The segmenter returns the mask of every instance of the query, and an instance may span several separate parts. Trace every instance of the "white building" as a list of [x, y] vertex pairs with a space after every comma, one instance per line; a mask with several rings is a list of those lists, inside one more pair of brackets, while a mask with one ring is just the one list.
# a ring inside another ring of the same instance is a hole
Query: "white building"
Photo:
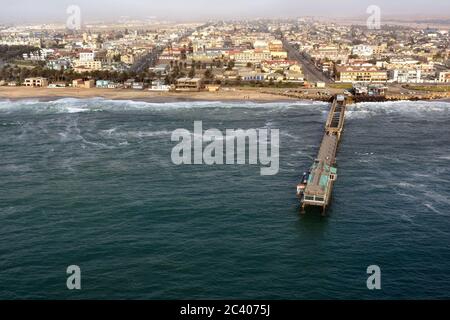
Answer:
[[147, 89], [150, 91], [165, 92], [166, 92], [170, 90], [170, 85], [165, 85], [164, 82], [160, 81], [154, 81], [152, 84], [151, 88]]
[[394, 69], [389, 72], [389, 81], [391, 82], [404, 83], [421, 83], [423, 82], [421, 78], [423, 72], [419, 69]]
[[368, 57], [372, 56], [374, 51], [372, 47], [364, 45], [357, 45], [352, 48], [352, 54], [355, 55], [362, 57]]
[[270, 49], [269, 48], [269, 43], [267, 41], [263, 40], [256, 40], [253, 45], [255, 49], [266, 50]]
[[80, 52], [79, 57], [79, 61], [84, 62], [90, 62], [95, 60], [95, 52], [91, 52], [89, 51], [87, 52]]

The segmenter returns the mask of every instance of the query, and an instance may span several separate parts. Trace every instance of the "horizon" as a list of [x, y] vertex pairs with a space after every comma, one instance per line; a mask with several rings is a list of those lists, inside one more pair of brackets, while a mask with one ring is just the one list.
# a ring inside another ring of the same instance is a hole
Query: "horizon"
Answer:
[[31, 0], [22, 0], [12, 3], [3, 4], [0, 14], [0, 18], [3, 24], [44, 23], [64, 23], [67, 18], [67, 8], [71, 5], [79, 5], [84, 23], [101, 22], [112, 22], [116, 19], [195, 22], [214, 20], [230, 20], [275, 19], [290, 19], [302, 17], [307, 17], [341, 19], [361, 19], [367, 16], [366, 9], [373, 4], [380, 7], [382, 15], [389, 19], [436, 19], [449, 18], [441, 12], [450, 12], [450, 2], [441, 1], [430, 6], [427, 1], [421, 0], [391, 2], [387, 0], [374, 1], [370, 0], [348, 0], [343, 3], [330, 0], [317, 0], [314, 5], [304, 2], [292, 2], [288, 0], [271, 0], [239, 2], [235, 0], [215, 5], [213, 10], [207, 0], [195, 0], [187, 5], [179, 0], [174, 0], [170, 6], [158, 4], [153, 4], [138, 0], [130, 0], [125, 4], [116, 0], [107, 1], [100, 0], [93, 4], [86, 0], [71, 1], [63, 0], [56, 3], [43, 0], [37, 8]]

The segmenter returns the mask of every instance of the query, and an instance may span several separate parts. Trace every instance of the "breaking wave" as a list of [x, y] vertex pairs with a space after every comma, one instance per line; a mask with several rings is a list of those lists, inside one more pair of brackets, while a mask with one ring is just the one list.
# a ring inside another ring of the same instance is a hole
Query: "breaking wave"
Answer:
[[42, 101], [34, 99], [20, 100], [0, 100], [0, 113], [24, 112], [47, 113], [76, 113], [106, 111], [115, 112], [139, 110], [165, 111], [169, 110], [207, 108], [227, 108], [264, 109], [270, 110], [299, 108], [300, 107], [317, 109], [317, 107], [322, 107], [325, 109], [328, 105], [327, 103], [311, 101], [267, 102], [256, 102], [246, 101], [242, 102], [228, 101], [230, 102], [212, 101], [152, 102], [129, 100], [110, 100], [102, 98], [76, 99], [77, 98], [65, 98], [51, 101]]
[[398, 115], [414, 117], [423, 117], [429, 115], [450, 115], [450, 103], [443, 101], [396, 101], [394, 102], [372, 102], [358, 103], [347, 107], [346, 118], [350, 120], [357, 119], [363, 119], [375, 116], [390, 115]]

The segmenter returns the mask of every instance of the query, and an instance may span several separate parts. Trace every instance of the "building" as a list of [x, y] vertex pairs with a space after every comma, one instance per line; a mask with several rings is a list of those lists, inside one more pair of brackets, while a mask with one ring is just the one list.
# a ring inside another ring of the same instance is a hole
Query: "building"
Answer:
[[49, 83], [48, 88], [54, 88], [52, 89], [59, 88], [64, 88], [66, 87], [66, 83], [64, 82], [56, 82], [51, 84], [50, 85]]
[[270, 51], [272, 59], [287, 59], [288, 57], [288, 53], [285, 51]]
[[75, 60], [74, 63], [74, 71], [76, 72], [83, 73], [81, 72], [95, 71], [102, 70], [102, 62], [100, 61], [95, 60], [91, 61], [87, 61]]
[[336, 82], [352, 83], [357, 82], [371, 82], [382, 83], [387, 82], [388, 76], [387, 71], [378, 68], [374, 66], [337, 66], [336, 69]]
[[263, 40], [257, 40], [253, 43], [253, 47], [256, 49], [264, 50], [268, 50], [269, 48], [269, 43], [268, 45], [267, 41]]
[[237, 64], [249, 64], [247, 63], [255, 64], [259, 64], [263, 61], [270, 60], [272, 60], [272, 56], [270, 52], [268, 51], [248, 50], [235, 54], [235, 60]]
[[93, 88], [97, 85], [96, 84], [95, 80], [91, 80], [93, 79], [85, 81], [84, 82], [84, 88], [88, 89]]
[[177, 80], [176, 85], [176, 90], [179, 91], [200, 91], [200, 90], [202, 86], [202, 79], [198, 78], [181, 78]]
[[109, 82], [108, 86], [106, 87], [109, 89], [116, 89], [120, 87], [120, 84], [112, 82]]
[[91, 62], [95, 60], [95, 53], [91, 51], [86, 51], [84, 52], [80, 52], [79, 55], [79, 61], [84, 62]]
[[49, 60], [47, 63], [47, 68], [50, 69], [59, 71], [62, 70], [67, 70], [70, 66], [70, 62], [67, 60], [63, 59], [60, 59], [56, 60]]
[[24, 85], [28, 87], [47, 87], [48, 85], [48, 80], [45, 78], [39, 77], [35, 77], [37, 78], [29, 78], [25, 79]]
[[149, 91], [153, 91], [164, 92], [170, 91], [170, 85], [166, 85], [163, 81], [154, 81], [153, 80], [152, 85], [149, 89]]
[[99, 88], [108, 88], [108, 86], [110, 82], [111, 81], [105, 80], [97, 80], [96, 83], [96, 87]]
[[369, 57], [373, 55], [374, 51], [372, 47], [364, 45], [357, 45], [352, 48], [352, 54], [361, 57]]
[[374, 96], [383, 96], [386, 94], [387, 88], [385, 85], [381, 84], [369, 84], [355, 83], [353, 86], [353, 93], [357, 96], [365, 95]]
[[83, 79], [75, 79], [77, 80], [73, 80], [72, 83], [72, 87], [76, 88], [80, 88], [84, 87], [85, 82], [84, 81]]
[[210, 92], [218, 92], [220, 89], [220, 85], [216, 85], [210, 84], [211, 85], [206, 85], [206, 89]]
[[[266, 79], [267, 74], [254, 71], [249, 71], [251, 72], [244, 72], [240, 73], [240, 75], [243, 81], [265, 81]], [[279, 75], [283, 78], [285, 78], [281, 75]]]
[[439, 82], [442, 83], [450, 83], [450, 71], [445, 71], [447, 72], [440, 72], [439, 75]]
[[131, 65], [135, 63], [135, 56], [132, 54], [126, 54], [121, 56], [121, 62], [123, 62], [123, 63]]
[[144, 83], [142, 82], [134, 82], [132, 85], [132, 89], [137, 90], [143, 90], [144, 88]]
[[389, 70], [389, 80], [393, 82], [402, 83], [422, 83], [421, 75], [422, 73], [420, 69], [397, 69], [393, 70]]
[[269, 42], [269, 51], [274, 52], [279, 52], [284, 51], [283, 48], [283, 44], [281, 40], [273, 40]]
[[151, 71], [157, 74], [166, 75], [170, 69], [170, 65], [168, 64], [159, 64], [154, 67], [150, 68], [149, 67], [149, 71]]

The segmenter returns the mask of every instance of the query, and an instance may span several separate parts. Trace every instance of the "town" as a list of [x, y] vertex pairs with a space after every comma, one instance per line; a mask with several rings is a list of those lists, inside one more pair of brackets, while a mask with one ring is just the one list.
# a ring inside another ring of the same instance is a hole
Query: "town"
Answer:
[[450, 27], [434, 28], [423, 28], [406, 25], [384, 25], [377, 29], [371, 29], [363, 24], [350, 24], [322, 21], [311, 18], [301, 18], [293, 20], [263, 20], [196, 23], [175, 23], [163, 22], [141, 23], [125, 22], [115, 25], [96, 24], [83, 26], [80, 30], [68, 30], [63, 25], [25, 26], [0, 26], [0, 86], [55, 89], [70, 88], [81, 90], [132, 90], [158, 93], [173, 92], [214, 92], [236, 90], [244, 90], [284, 97], [329, 100], [334, 94], [344, 94], [355, 97], [395, 99], [428, 99], [450, 97]]

